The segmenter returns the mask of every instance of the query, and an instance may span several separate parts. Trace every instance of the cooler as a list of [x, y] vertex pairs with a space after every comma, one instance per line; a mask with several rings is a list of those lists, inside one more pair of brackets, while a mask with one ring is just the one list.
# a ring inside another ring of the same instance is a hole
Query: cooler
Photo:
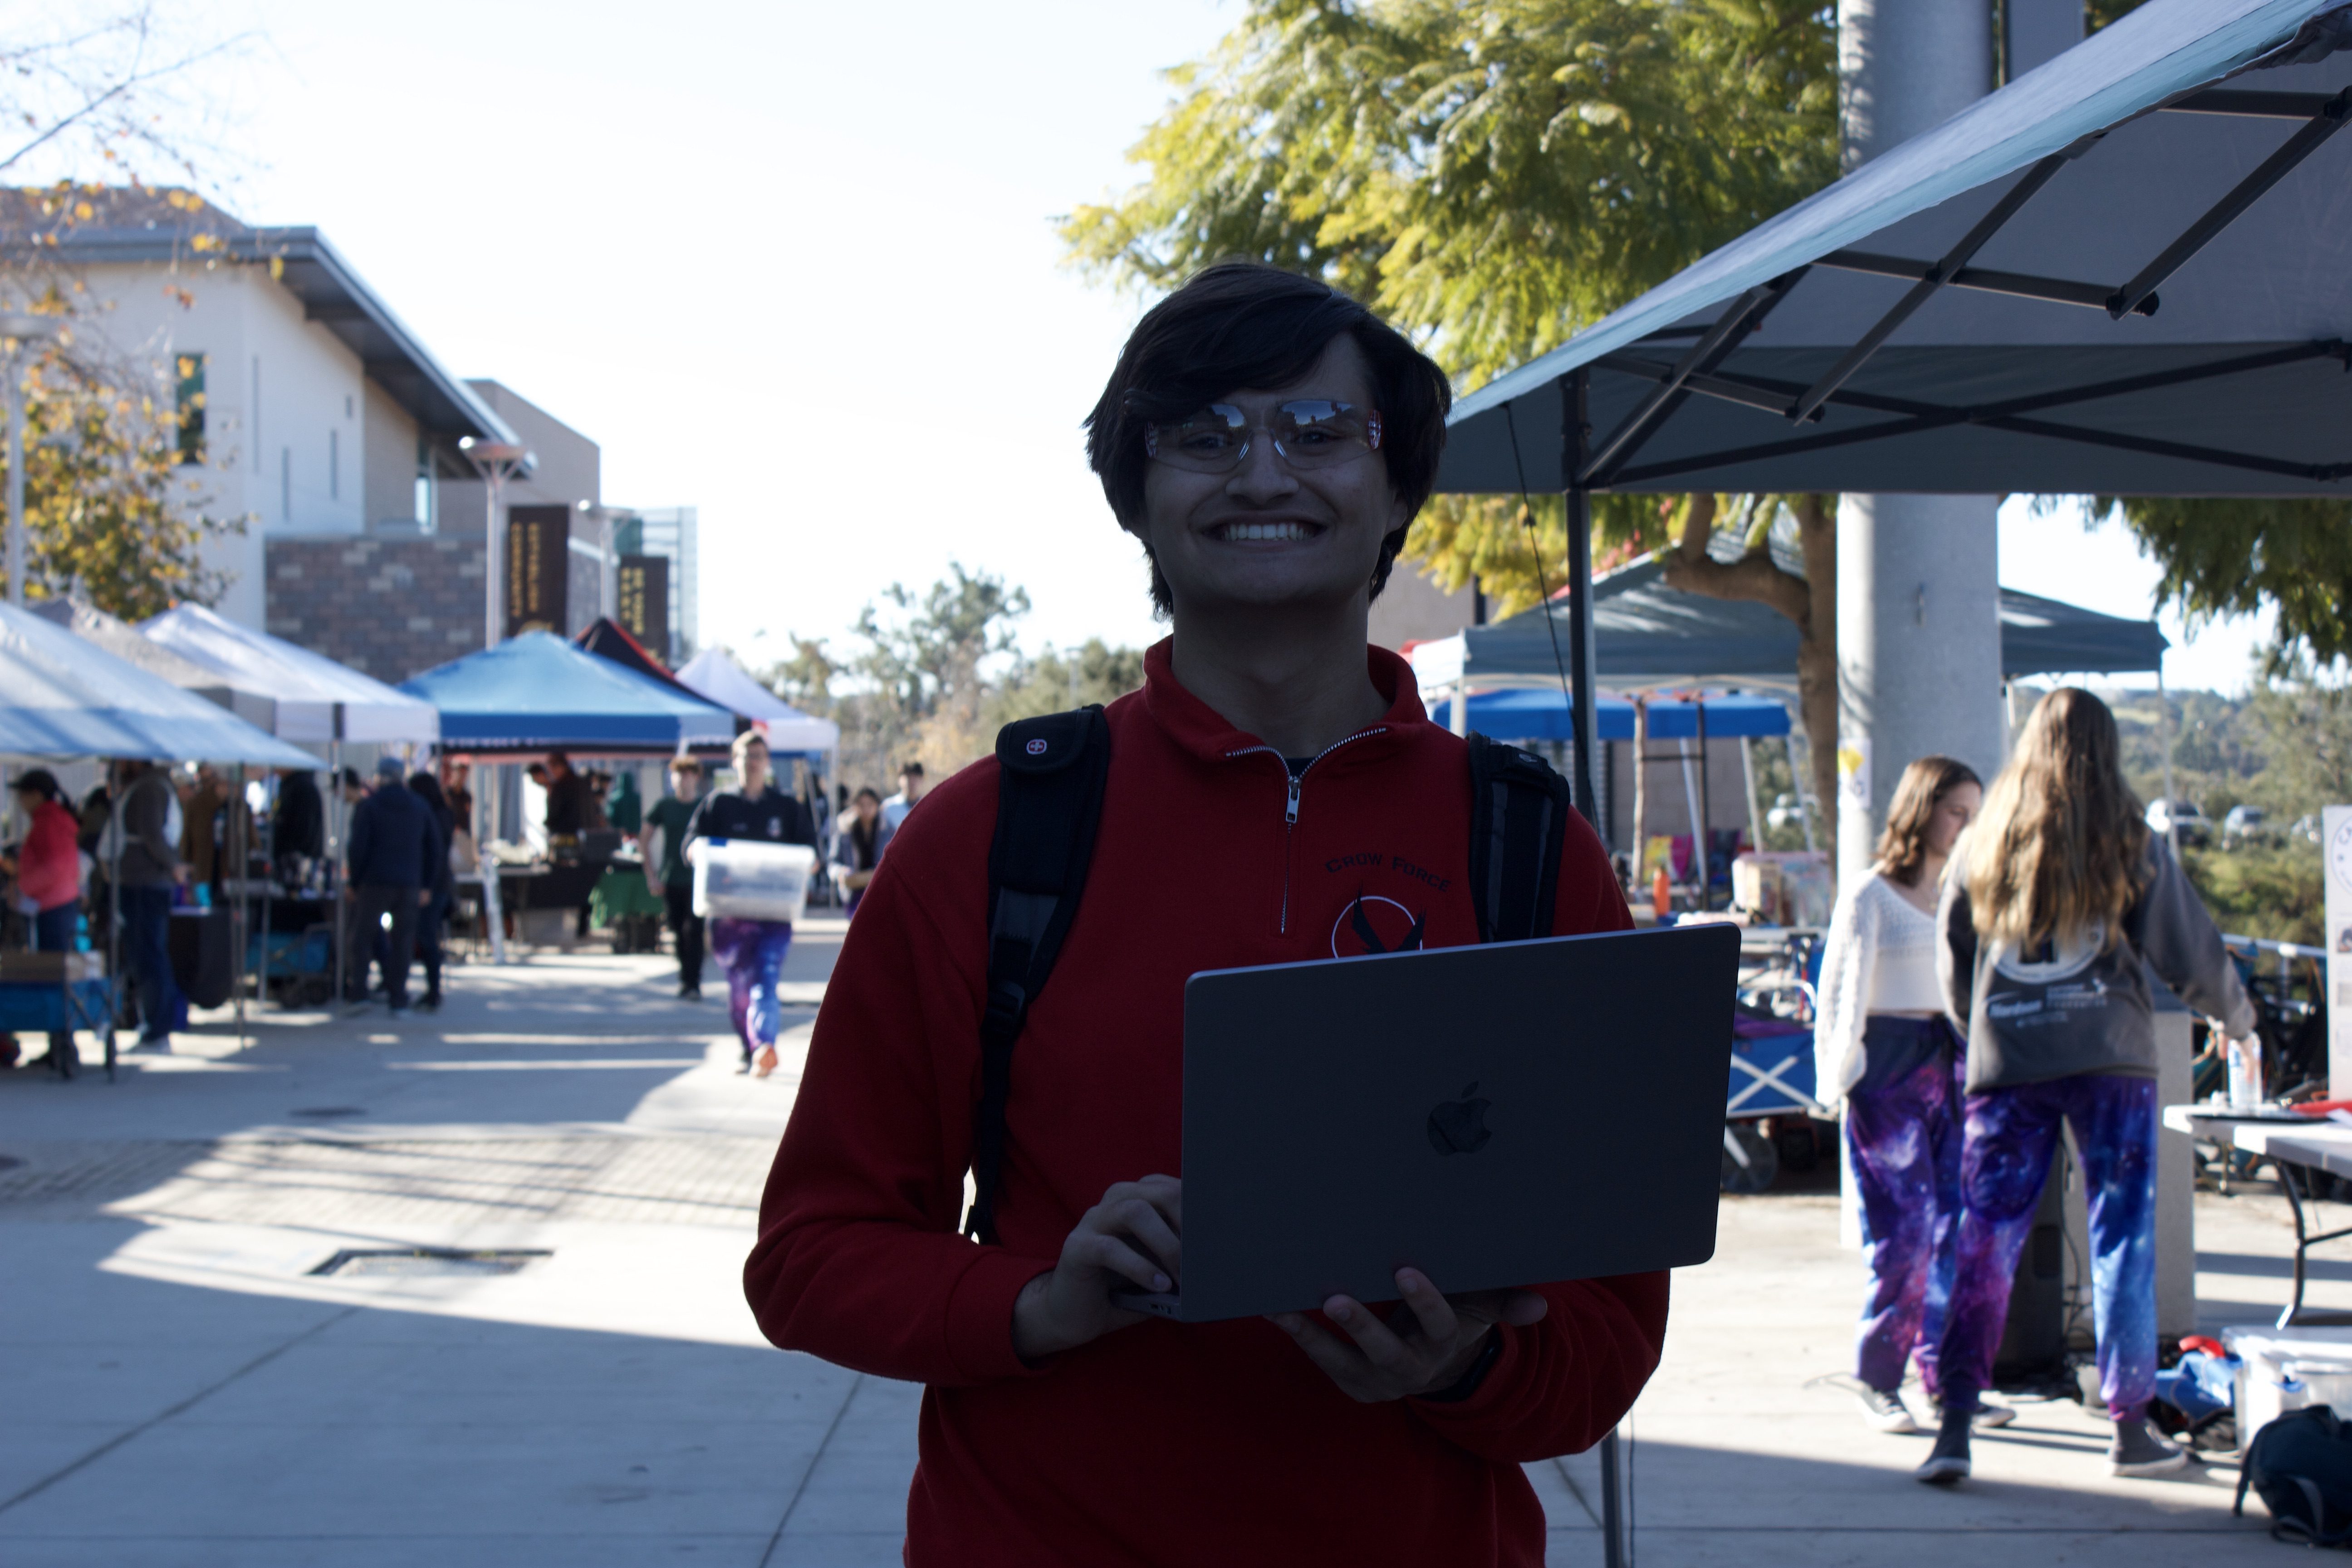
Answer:
[[2220, 1336], [2226, 1351], [2241, 1359], [2235, 1381], [2235, 1416], [2241, 1454], [2247, 1451], [2257, 1429], [2280, 1415], [2306, 1406], [2326, 1405], [2342, 1417], [2352, 1420], [2352, 1327], [2297, 1327], [2284, 1329], [2262, 1325], [2225, 1328]]
[[816, 868], [816, 853], [806, 846], [776, 844], [764, 841], [705, 837], [691, 842], [687, 852], [693, 864], [692, 901], [696, 914], [711, 918], [732, 918], [790, 922], [801, 919], [811, 879]]

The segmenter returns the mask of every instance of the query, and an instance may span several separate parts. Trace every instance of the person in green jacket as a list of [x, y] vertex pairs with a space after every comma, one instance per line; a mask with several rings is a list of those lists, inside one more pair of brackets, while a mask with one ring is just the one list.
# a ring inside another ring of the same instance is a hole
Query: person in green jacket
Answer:
[[643, 805], [633, 771], [622, 771], [614, 775], [612, 786], [604, 800], [604, 810], [608, 826], [629, 837], [636, 837], [642, 826]]
[[[674, 934], [679, 966], [679, 998], [699, 1000], [704, 955], [704, 920], [692, 910], [692, 872], [682, 856], [688, 825], [704, 790], [700, 763], [688, 755], [673, 759], [668, 771], [671, 793], [644, 813], [643, 848], [660, 882], [669, 927]], [[627, 797], [633, 816], [637, 804], [633, 789]]]

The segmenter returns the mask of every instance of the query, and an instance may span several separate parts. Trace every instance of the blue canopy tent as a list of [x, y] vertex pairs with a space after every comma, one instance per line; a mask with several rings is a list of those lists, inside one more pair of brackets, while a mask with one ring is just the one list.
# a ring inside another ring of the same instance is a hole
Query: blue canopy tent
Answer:
[[558, 749], [601, 756], [673, 754], [680, 745], [727, 744], [736, 731], [732, 713], [610, 659], [593, 655], [548, 632], [530, 632], [436, 668], [402, 683], [399, 689], [431, 703], [441, 714], [441, 746], [448, 753], [482, 758], [510, 757]]
[[[1740, 693], [1707, 692], [1690, 700], [1654, 699], [1647, 704], [1649, 735], [1660, 739], [1698, 738], [1701, 734], [1700, 710], [1704, 710], [1704, 734], [1709, 739], [1783, 736], [1791, 729], [1787, 707], [1778, 699]], [[1555, 686], [1548, 689], [1537, 688], [1478, 692], [1469, 698], [1467, 727], [1483, 733], [1513, 740], [1572, 741], [1573, 717], [1568, 697]], [[1601, 742], [1632, 740], [1635, 734], [1634, 704], [1627, 699], [1603, 694], [1598, 698], [1597, 737]]]
[[[1589, 551], [1594, 490], [2352, 496], [2352, 293], [2343, 284], [2352, 237], [2352, 138], [2335, 137], [2352, 111], [2352, 9], [2346, 0], [2152, 0], [2087, 39], [1724, 247], [1563, 344], [1456, 403], [1437, 489], [1451, 493], [1565, 492], [1570, 514], [1566, 657], [1580, 693], [1599, 676]], [[1577, 800], [1591, 806], [1590, 744], [1578, 746]]]

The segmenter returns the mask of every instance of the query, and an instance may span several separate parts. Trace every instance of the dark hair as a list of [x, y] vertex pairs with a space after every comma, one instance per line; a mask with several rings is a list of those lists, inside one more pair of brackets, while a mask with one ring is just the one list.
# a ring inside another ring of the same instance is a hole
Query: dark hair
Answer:
[[365, 790], [365, 784], [354, 768], [347, 765], [341, 769], [338, 782], [342, 788]]
[[[1381, 449], [1393, 492], [1408, 504], [1408, 522], [1384, 538], [1370, 586], [1373, 597], [1381, 593], [1414, 516], [1433, 490], [1451, 401], [1451, 388], [1441, 368], [1363, 305], [1323, 283], [1251, 260], [1220, 261], [1196, 274], [1144, 316], [1129, 338], [1098, 403], [1087, 417], [1089, 467], [1100, 476], [1108, 500], [1122, 525], [1132, 529], [1142, 515], [1146, 465], [1144, 427], [1154, 421], [1181, 418], [1238, 389], [1278, 387], [1307, 373], [1337, 336], [1349, 334], [1367, 360], [1384, 430]], [[1155, 558], [1151, 562], [1151, 598], [1162, 616], [1173, 610], [1171, 591]]]
[[1927, 859], [1928, 826], [1948, 795], [1962, 784], [1982, 785], [1979, 776], [1965, 763], [1948, 756], [1929, 755], [1913, 760], [1901, 777], [1890, 803], [1887, 819], [1875, 848], [1875, 869], [1906, 887], [1916, 887]]
[[420, 771], [413, 774], [407, 781], [409, 789], [423, 799], [438, 813], [451, 813], [451, 806], [437, 778], [430, 772]]
[[16, 791], [38, 794], [46, 800], [53, 802], [60, 799], [61, 790], [54, 775], [46, 769], [35, 768], [26, 771], [16, 778], [13, 786]]
[[875, 788], [868, 786], [862, 786], [852, 795], [852, 800], [873, 799], [878, 805], [882, 798]]
[[562, 750], [551, 750], [546, 756], [546, 763], [551, 766], [560, 765], [569, 770], [571, 766], [571, 761], [567, 752]]
[[910, 759], [902, 764], [898, 771], [899, 776], [925, 777], [925, 770], [921, 761]]

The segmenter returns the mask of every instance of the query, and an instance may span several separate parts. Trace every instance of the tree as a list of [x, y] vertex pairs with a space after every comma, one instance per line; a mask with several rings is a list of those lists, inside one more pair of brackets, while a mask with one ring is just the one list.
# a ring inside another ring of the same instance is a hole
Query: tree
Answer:
[[1015, 720], [1093, 704], [1107, 704], [1144, 684], [1143, 651], [1135, 648], [1108, 646], [1098, 637], [1065, 654], [1049, 647], [1034, 658], [1020, 658], [983, 704], [984, 726], [990, 731]]
[[2276, 609], [2276, 632], [2264, 661], [2267, 675], [2292, 676], [2305, 654], [2324, 664], [2352, 655], [2352, 501], [2327, 500], [2127, 498], [2097, 497], [2091, 501], [2094, 516], [2119, 515], [2163, 572], [2157, 599], [2176, 604], [2192, 619], [2253, 612], [2267, 603]]

